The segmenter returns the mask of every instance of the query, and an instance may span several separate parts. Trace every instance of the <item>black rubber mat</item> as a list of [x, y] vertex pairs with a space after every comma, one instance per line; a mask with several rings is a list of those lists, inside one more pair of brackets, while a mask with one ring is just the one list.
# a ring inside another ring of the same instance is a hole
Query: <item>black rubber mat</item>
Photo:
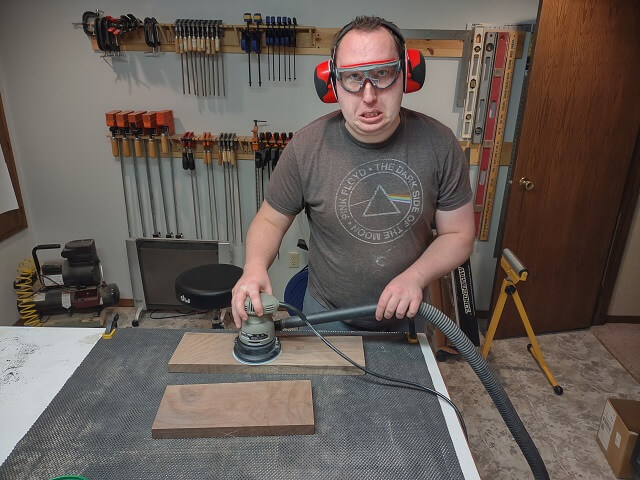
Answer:
[[[48, 479], [63, 475], [82, 475], [90, 480], [109, 479], [257, 479], [408, 479], [463, 479], [437, 398], [416, 390], [386, 385], [370, 376], [184, 374], [167, 372], [167, 364], [183, 334], [183, 330], [119, 329], [111, 340], [100, 340], [0, 468], [0, 479]], [[312, 380], [316, 433], [312, 435], [194, 439], [151, 439], [151, 427], [166, 386], [172, 384], [184, 384], [304, 379]], [[365, 354], [368, 367], [380, 373], [432, 386], [419, 345], [408, 345], [401, 337], [365, 337]]]

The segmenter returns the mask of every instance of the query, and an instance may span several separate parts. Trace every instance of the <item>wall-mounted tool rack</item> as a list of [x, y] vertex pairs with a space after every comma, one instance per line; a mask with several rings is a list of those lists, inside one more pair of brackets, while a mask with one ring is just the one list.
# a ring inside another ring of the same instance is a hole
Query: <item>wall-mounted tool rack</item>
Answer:
[[[254, 160], [254, 152], [252, 146], [253, 140], [253, 136], [236, 136], [237, 145], [236, 158], [239, 160]], [[460, 141], [461, 147], [468, 158], [471, 166], [478, 165], [481, 152], [481, 145], [472, 143], [467, 141]], [[166, 137], [169, 142], [171, 154], [161, 152], [162, 157], [166, 157], [182, 158], [182, 152], [181, 135], [175, 134]], [[502, 146], [500, 166], [508, 166], [510, 161], [512, 143], [506, 141]], [[196, 144], [194, 151], [196, 158], [203, 158], [204, 150], [202, 143], [204, 139], [202, 135], [198, 135], [194, 137]], [[215, 159], [217, 156], [219, 135], [213, 135], [210, 139], [213, 143], [211, 152]], [[139, 140], [149, 141], [149, 135], [140, 135]], [[115, 139], [122, 139], [123, 135], [115, 135]], [[132, 139], [134, 136], [126, 136], [127, 139]], [[107, 137], [112, 138], [110, 132]]]
[[[238, 136], [235, 138], [237, 147], [236, 154], [236, 158], [240, 160], [254, 160], [254, 155], [252, 147], [253, 136]], [[174, 134], [165, 137], [169, 145], [169, 152], [165, 152], [160, 148], [161, 156], [165, 158], [170, 157], [181, 158], [183, 149], [181, 141], [182, 135]], [[204, 135], [195, 135], [192, 140], [196, 143], [193, 151], [196, 158], [203, 158], [204, 152], [203, 142], [204, 140]], [[207, 140], [213, 142], [211, 153], [215, 159], [218, 153], [218, 145], [219, 135], [213, 135]], [[135, 136], [129, 135], [125, 136], [118, 134], [114, 136], [109, 132], [108, 138], [133, 140]], [[150, 135], [139, 135], [138, 140], [147, 142], [150, 138]], [[158, 141], [158, 136], [154, 136], [155, 140]]]
[[[323, 28], [297, 25], [296, 30], [296, 54], [307, 55], [330, 55], [333, 39], [339, 28]], [[455, 35], [451, 35], [451, 39], [407, 38], [407, 47], [421, 50], [424, 56], [435, 57], [462, 58], [464, 40], [455, 38]], [[242, 31], [247, 28], [246, 25], [232, 25], [222, 24], [221, 53], [246, 54], [241, 47], [241, 39]], [[145, 42], [144, 29], [136, 29], [121, 35], [119, 39], [120, 51], [132, 51], [151, 52], [151, 48]], [[156, 51], [167, 52], [175, 52], [175, 24], [158, 23], [157, 27], [161, 45]], [[524, 41], [524, 32], [520, 32], [516, 57], [521, 58]], [[94, 51], [100, 52], [94, 35], [91, 39], [91, 44]], [[261, 45], [266, 48], [264, 41], [264, 31], [261, 29]], [[430, 36], [428, 32], [438, 32], [434, 31], [424, 30], [425, 36]]]

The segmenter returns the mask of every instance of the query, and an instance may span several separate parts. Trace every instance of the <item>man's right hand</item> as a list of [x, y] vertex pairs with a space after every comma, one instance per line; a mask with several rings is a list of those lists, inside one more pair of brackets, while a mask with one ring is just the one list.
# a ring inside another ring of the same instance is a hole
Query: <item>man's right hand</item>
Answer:
[[245, 266], [245, 271], [232, 290], [232, 314], [234, 322], [237, 328], [241, 328], [241, 322], [249, 319], [244, 306], [247, 295], [249, 296], [256, 312], [260, 316], [263, 312], [260, 295], [261, 292], [272, 294], [272, 288], [268, 274], [266, 269], [255, 268], [251, 269]]
[[295, 218], [293, 215], [285, 215], [272, 208], [265, 199], [251, 224], [246, 237], [246, 259], [243, 274], [232, 290], [232, 314], [236, 327], [240, 328], [243, 321], [249, 319], [244, 307], [245, 298], [249, 296], [258, 315], [263, 315], [263, 308], [260, 297], [261, 292], [272, 294], [272, 288], [267, 270], [277, 255], [278, 249], [286, 232]]

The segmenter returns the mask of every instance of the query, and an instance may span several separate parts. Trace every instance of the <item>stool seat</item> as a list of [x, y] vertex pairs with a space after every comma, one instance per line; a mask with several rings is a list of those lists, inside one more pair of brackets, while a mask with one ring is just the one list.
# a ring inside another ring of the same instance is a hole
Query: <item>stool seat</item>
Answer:
[[230, 307], [232, 297], [231, 290], [243, 273], [243, 269], [234, 265], [226, 264], [210, 264], [192, 268], [178, 275], [175, 282], [176, 297], [183, 305], [196, 309], [210, 310]]

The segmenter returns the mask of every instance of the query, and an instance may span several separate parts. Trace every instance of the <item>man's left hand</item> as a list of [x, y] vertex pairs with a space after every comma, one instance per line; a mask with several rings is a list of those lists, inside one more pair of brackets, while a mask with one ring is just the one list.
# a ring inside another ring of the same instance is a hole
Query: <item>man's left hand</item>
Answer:
[[418, 272], [409, 269], [396, 277], [386, 286], [381, 295], [378, 302], [375, 316], [378, 321], [395, 317], [399, 319], [406, 317], [410, 318], [414, 317], [417, 313], [423, 298], [423, 287], [424, 279], [422, 275]]

